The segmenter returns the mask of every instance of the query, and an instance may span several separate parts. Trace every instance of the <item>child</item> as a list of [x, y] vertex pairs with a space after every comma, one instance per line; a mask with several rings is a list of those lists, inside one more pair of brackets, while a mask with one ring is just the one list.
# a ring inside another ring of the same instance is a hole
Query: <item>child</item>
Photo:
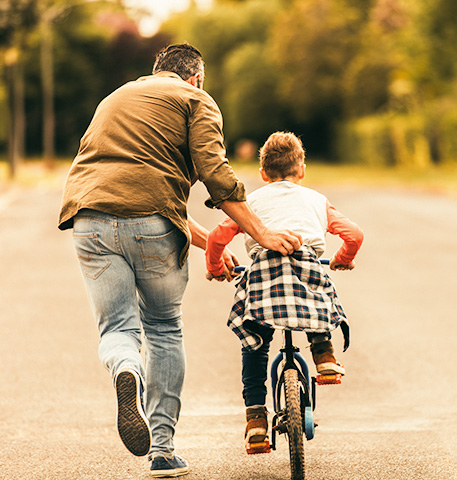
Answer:
[[[246, 407], [247, 425], [245, 435], [246, 444], [266, 441], [267, 437], [266, 381], [267, 377], [268, 353], [275, 327], [305, 331], [311, 344], [311, 352], [319, 374], [345, 374], [344, 367], [335, 360], [330, 331], [341, 325], [347, 327], [346, 318], [332, 282], [318, 260], [325, 249], [325, 232], [340, 236], [344, 243], [330, 261], [330, 270], [352, 270], [355, 265], [353, 260], [363, 240], [363, 234], [359, 227], [337, 211], [322, 194], [299, 185], [305, 174], [305, 154], [301, 141], [292, 133], [276, 132], [270, 136], [260, 151], [260, 175], [267, 185], [248, 195], [248, 203], [267, 228], [276, 230], [286, 228], [302, 235], [304, 241], [300, 249], [288, 256], [283, 256], [277, 252], [263, 249], [249, 236], [245, 234], [245, 246], [253, 262], [238, 285], [228, 324], [242, 342], [242, 369], [243, 395]], [[226, 245], [242, 230], [232, 219], [228, 218], [209, 233], [206, 253], [207, 279], [232, 279], [232, 274], [222, 262], [222, 254]], [[344, 327], [345, 339], [345, 351], [348, 345], [348, 329]]]

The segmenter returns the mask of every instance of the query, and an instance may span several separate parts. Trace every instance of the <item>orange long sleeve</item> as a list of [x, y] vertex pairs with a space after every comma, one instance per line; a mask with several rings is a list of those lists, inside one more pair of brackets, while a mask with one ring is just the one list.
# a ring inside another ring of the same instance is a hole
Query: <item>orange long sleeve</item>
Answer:
[[327, 208], [328, 230], [329, 234], [338, 235], [343, 240], [343, 244], [335, 255], [335, 260], [342, 265], [349, 265], [356, 255], [363, 241], [364, 236], [362, 230], [353, 222], [339, 212], [327, 200]]
[[206, 251], [205, 253], [207, 270], [215, 276], [219, 276], [223, 274], [225, 268], [222, 259], [223, 252], [225, 248], [237, 234], [243, 232], [241, 228], [229, 217], [216, 226], [208, 235]]

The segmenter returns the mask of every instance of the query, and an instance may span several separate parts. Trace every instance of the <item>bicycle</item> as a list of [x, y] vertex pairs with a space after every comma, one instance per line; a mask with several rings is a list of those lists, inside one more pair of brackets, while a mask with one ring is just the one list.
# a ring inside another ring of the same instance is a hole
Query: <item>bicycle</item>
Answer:
[[[308, 365], [305, 359], [299, 352], [299, 348], [293, 345], [291, 330], [283, 330], [284, 339], [283, 346], [271, 364], [271, 379], [274, 414], [272, 422], [271, 446], [268, 440], [255, 444], [248, 444], [246, 450], [248, 454], [270, 453], [271, 449], [276, 450], [276, 435], [286, 434], [288, 438], [291, 473], [291, 480], [305, 480], [305, 472], [304, 436], [308, 442], [314, 438], [315, 431], [314, 412], [316, 404], [316, 385], [341, 384], [341, 374], [310, 376]], [[246, 267], [240, 266], [235, 268], [235, 272], [242, 272]], [[323, 264], [329, 265], [329, 260], [319, 260]], [[278, 372], [280, 365], [282, 369]]]

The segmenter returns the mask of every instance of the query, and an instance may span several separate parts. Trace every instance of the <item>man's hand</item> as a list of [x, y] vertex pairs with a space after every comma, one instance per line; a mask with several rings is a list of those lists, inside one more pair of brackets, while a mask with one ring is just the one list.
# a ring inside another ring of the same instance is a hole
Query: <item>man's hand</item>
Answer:
[[295, 250], [299, 249], [302, 244], [302, 239], [300, 235], [289, 230], [277, 231], [270, 230], [265, 228], [258, 240], [259, 244], [266, 249], [277, 251], [285, 256], [292, 254]]
[[285, 256], [291, 254], [301, 246], [302, 242], [301, 236], [288, 230], [277, 231], [273, 231], [265, 227], [265, 226], [251, 208], [246, 202], [239, 202], [227, 200], [221, 204], [221, 209], [240, 226], [243, 231], [248, 234], [264, 248], [277, 251]]
[[334, 271], [339, 270], [351, 270], [355, 268], [355, 263], [353, 260], [350, 264], [346, 265], [339, 263], [335, 260], [335, 256], [333, 256], [329, 263], [329, 268]]

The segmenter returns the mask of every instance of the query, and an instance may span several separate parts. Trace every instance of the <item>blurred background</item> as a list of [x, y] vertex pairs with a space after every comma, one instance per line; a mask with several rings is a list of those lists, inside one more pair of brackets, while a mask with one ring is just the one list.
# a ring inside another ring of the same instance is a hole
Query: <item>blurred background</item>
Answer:
[[[451, 0], [0, 0], [0, 306], [0, 346], [4, 367], [0, 371], [0, 480], [149, 480], [143, 459], [130, 456], [119, 441], [115, 426], [115, 400], [110, 379], [97, 359], [98, 337], [74, 252], [71, 231], [58, 232], [57, 222], [65, 176], [98, 103], [118, 86], [151, 72], [156, 53], [168, 43], [188, 41], [200, 49], [206, 62], [205, 88], [221, 107], [229, 159], [249, 192], [262, 185], [257, 170], [257, 149], [274, 130], [289, 130], [301, 136], [307, 151], [308, 166], [305, 183], [325, 194], [335, 206], [363, 228], [366, 237], [354, 273], [331, 273], [351, 322], [352, 348], [341, 358], [341, 335], [335, 334], [337, 353], [349, 373], [343, 384], [318, 393], [319, 434], [307, 449], [307, 468], [313, 480], [457, 480], [457, 383], [452, 372], [457, 360], [455, 321], [457, 210], [457, 1]], [[284, 480], [289, 474], [287, 443], [273, 455], [246, 456], [243, 445], [244, 413], [241, 396], [239, 341], [225, 327], [235, 285], [206, 282], [203, 251], [191, 249], [191, 278], [183, 304], [188, 372], [176, 445], [193, 467], [188, 480]], [[202, 183], [192, 189], [189, 213], [209, 230], [225, 217], [222, 212], [205, 208], [207, 193]], [[248, 262], [241, 236], [232, 244], [242, 263]], [[330, 237], [327, 258], [342, 242]]]
[[222, 109], [227, 147], [230, 157], [247, 161], [256, 157], [257, 149], [274, 130], [290, 130], [301, 136], [309, 157], [326, 164], [362, 165], [374, 168], [406, 168], [409, 172], [445, 169], [457, 173], [457, 3], [452, 0], [75, 0], [0, 0], [0, 162], [5, 173], [14, 177], [23, 160], [40, 159], [50, 168], [60, 159], [71, 160], [97, 105], [105, 96], [124, 83], [150, 73], [157, 51], [168, 43], [187, 41], [196, 46], [204, 56], [207, 71], [205, 87]]

